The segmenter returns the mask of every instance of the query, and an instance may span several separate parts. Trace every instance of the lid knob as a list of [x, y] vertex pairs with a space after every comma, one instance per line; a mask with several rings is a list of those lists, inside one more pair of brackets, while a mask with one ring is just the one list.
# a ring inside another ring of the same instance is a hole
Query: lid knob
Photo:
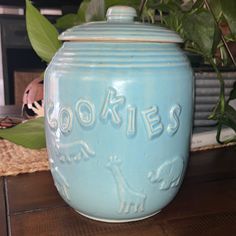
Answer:
[[119, 22], [124, 23], [133, 22], [135, 17], [137, 16], [136, 10], [134, 8], [127, 6], [115, 6], [108, 8], [106, 15], [107, 17], [107, 21], [110, 22]]

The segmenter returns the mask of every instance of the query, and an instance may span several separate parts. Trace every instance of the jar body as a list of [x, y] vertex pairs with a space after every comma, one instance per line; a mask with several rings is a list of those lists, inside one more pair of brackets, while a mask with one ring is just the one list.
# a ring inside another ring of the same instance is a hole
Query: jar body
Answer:
[[138, 220], [154, 214], [159, 211], [173, 199], [180, 187], [187, 164], [192, 123], [193, 95], [193, 73], [185, 56], [176, 44], [158, 43], [132, 43], [66, 42], [53, 59], [45, 72], [45, 89], [46, 137], [51, 169], [55, 184], [59, 192], [66, 202], [80, 213], [95, 219], [116, 222]]

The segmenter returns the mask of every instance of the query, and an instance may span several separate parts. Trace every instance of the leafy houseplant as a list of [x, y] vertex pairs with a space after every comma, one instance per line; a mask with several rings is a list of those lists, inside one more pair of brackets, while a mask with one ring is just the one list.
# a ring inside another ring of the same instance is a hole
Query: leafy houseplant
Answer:
[[[64, 30], [73, 26], [79, 24], [89, 21], [105, 19], [105, 10], [112, 5], [128, 5], [137, 8], [141, 20], [156, 23], [157, 15], [160, 23], [178, 32], [185, 41], [184, 46], [185, 50], [196, 53], [202, 56], [207, 63], [216, 71], [220, 84], [220, 89], [219, 100], [211, 114], [210, 119], [218, 120], [218, 126], [217, 141], [221, 143], [220, 136], [221, 130], [223, 125], [230, 127], [236, 132], [236, 112], [230, 104], [231, 100], [236, 99], [236, 85], [227, 100], [225, 99], [224, 88], [224, 82], [220, 73], [219, 66], [235, 63], [233, 56], [229, 48], [229, 44], [236, 41], [236, 4], [235, 0], [189, 0], [185, 1], [177, 0], [130, 0], [126, 1], [122, 0], [84, 0], [81, 4], [77, 13], [69, 14], [65, 15], [58, 19], [55, 25], [51, 24], [45, 17], [41, 15], [35, 7], [31, 4], [29, 0], [26, 0], [26, 21], [28, 34], [33, 48], [41, 59], [49, 63], [54, 54], [62, 45], [58, 38], [58, 30]], [[43, 125], [43, 119], [36, 119], [28, 122], [27, 130], [24, 123], [7, 130], [0, 131], [0, 137], [5, 138], [11, 141], [29, 148], [40, 148], [45, 147], [45, 141]], [[231, 139], [223, 142], [236, 141], [236, 136]], [[29, 129], [36, 124], [38, 124], [37, 128]], [[223, 26], [226, 26], [227, 30], [223, 32]], [[38, 139], [38, 143], [34, 141]]]
[[[95, 20], [100, 20], [105, 19], [105, 13], [107, 8], [114, 5], [129, 5], [139, 10], [140, 0], [83, 0], [77, 12], [65, 15], [58, 19], [55, 25], [49, 22], [47, 18], [40, 14], [40, 12], [33, 6], [29, 0], [26, 0], [26, 23], [28, 35], [32, 46], [35, 51], [40, 58], [48, 63], [49, 63], [56, 52], [62, 45], [61, 41], [58, 40], [59, 32], [76, 25]], [[33, 149], [38, 149], [46, 147], [44, 128], [44, 119], [40, 118], [33, 119], [9, 129], [0, 130], [0, 137], [22, 146]]]
[[49, 63], [56, 52], [62, 45], [61, 41], [58, 40], [59, 31], [63, 31], [76, 25], [91, 21], [98, 20], [105, 20], [105, 13], [106, 9], [113, 5], [130, 5], [138, 9], [140, 0], [127, 0], [129, 1], [121, 0], [83, 0], [77, 12], [78, 13], [71, 13], [63, 16], [57, 20], [55, 25], [51, 24], [45, 17], [41, 15], [37, 9], [31, 4], [29, 0], [26, 0], [26, 23], [28, 35], [32, 46], [35, 51], [41, 59]]
[[236, 42], [236, 2], [233, 0], [209, 0], [183, 1], [163, 0], [161, 1], [147, 1], [146, 8], [156, 9], [160, 14], [160, 21], [168, 27], [178, 32], [185, 41], [184, 48], [185, 50], [196, 53], [202, 56], [205, 60], [215, 71], [220, 84], [220, 89], [219, 100], [209, 118], [218, 121], [217, 137], [216, 138], [219, 143], [225, 143], [233, 141], [236, 141], [236, 136], [235, 136], [228, 140], [222, 141], [220, 139], [221, 130], [223, 125], [230, 127], [236, 132], [236, 111], [229, 103], [236, 98], [236, 84], [230, 94], [229, 98], [226, 101], [224, 90], [224, 83], [219, 68], [221, 66], [226, 66], [233, 63], [236, 66], [235, 60], [229, 48], [231, 44]]

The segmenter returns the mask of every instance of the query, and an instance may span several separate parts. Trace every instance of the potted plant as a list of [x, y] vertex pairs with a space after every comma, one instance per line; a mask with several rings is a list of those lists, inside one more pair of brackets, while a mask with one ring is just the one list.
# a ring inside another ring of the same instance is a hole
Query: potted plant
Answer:
[[[226, 99], [224, 82], [221, 72], [222, 68], [229, 65], [235, 65], [233, 51], [236, 39], [236, 12], [235, 14], [236, 2], [233, 0], [198, 0], [194, 1], [190, 0], [185, 1], [163, 0], [148, 0], [144, 1], [134, 0], [127, 1], [117, 0], [110, 1], [106, 0], [101, 0], [97, 1], [91, 0], [84, 0], [81, 4], [77, 13], [65, 15], [58, 19], [55, 25], [51, 24], [45, 17], [41, 15], [33, 5], [27, 0], [26, 1], [26, 14], [27, 30], [32, 46], [38, 55], [46, 62], [50, 62], [56, 51], [61, 47], [61, 43], [58, 39], [59, 31], [72, 27], [74, 25], [83, 23], [87, 21], [105, 19], [105, 9], [112, 5], [117, 5], [125, 4], [135, 7], [139, 12], [140, 20], [147, 21], [151, 23], [160, 23], [171, 29], [176, 31], [181, 35], [184, 40], [183, 48], [187, 51], [201, 56], [205, 62], [215, 71], [220, 84], [220, 88], [219, 99], [209, 118], [210, 119], [217, 121], [217, 134], [216, 138], [219, 143], [226, 143], [236, 141], [235, 136], [227, 140], [221, 140], [220, 137], [222, 127], [227, 126], [231, 128], [236, 132], [236, 111], [229, 103], [236, 98], [236, 85]], [[43, 119], [39, 118], [19, 125], [11, 129], [0, 131], [0, 137], [4, 138], [21, 145], [31, 148], [40, 148], [45, 147], [43, 124]], [[35, 124], [37, 127], [37, 131], [35, 131]]]

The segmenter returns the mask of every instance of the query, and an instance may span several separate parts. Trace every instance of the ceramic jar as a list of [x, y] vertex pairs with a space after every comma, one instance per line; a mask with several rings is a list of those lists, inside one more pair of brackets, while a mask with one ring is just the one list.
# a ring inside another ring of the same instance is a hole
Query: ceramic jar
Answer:
[[94, 219], [111, 222], [122, 222], [138, 220], [154, 215], [169, 203], [176, 195], [183, 179], [188, 159], [192, 120], [193, 98], [193, 73], [187, 58], [177, 44], [183, 41], [177, 34], [164, 28], [153, 25], [139, 23], [132, 21], [137, 14], [133, 8], [121, 6], [110, 8], [107, 13], [107, 22], [94, 22], [73, 27], [60, 35], [60, 39], [64, 41], [63, 45], [53, 58], [45, 73], [45, 88], [46, 138], [52, 175], [56, 186], [63, 199], [73, 208], [81, 214]]

